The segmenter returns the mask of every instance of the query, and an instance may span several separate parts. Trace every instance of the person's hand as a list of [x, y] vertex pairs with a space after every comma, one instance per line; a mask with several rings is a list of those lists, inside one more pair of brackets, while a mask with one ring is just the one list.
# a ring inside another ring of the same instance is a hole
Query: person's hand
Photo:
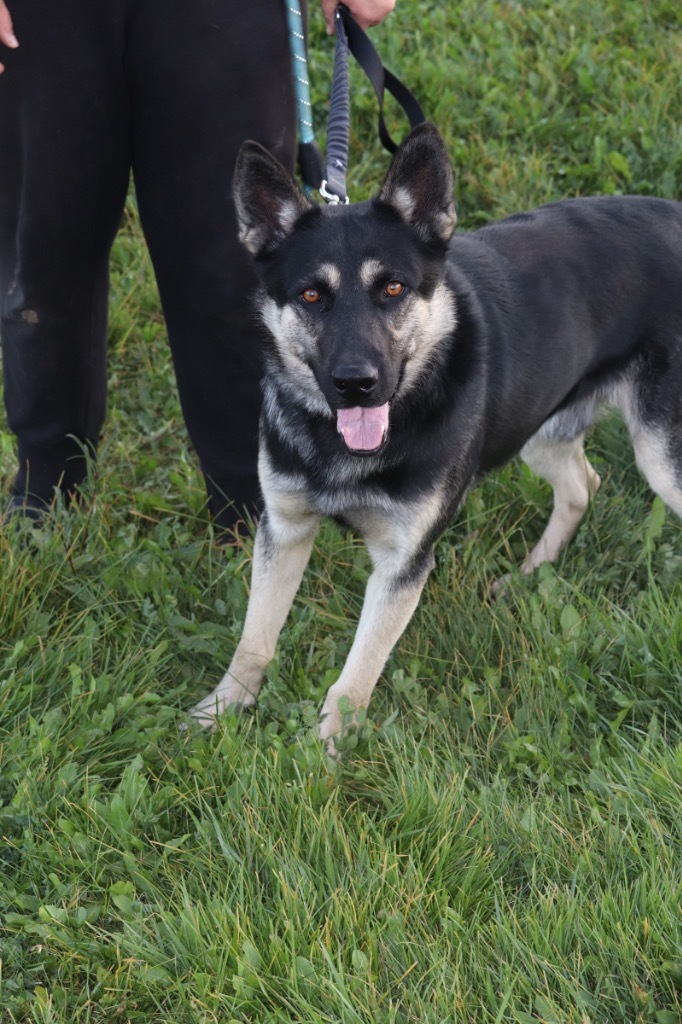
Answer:
[[[363, 29], [378, 25], [394, 8], [396, 0], [344, 0], [354, 18]], [[322, 0], [322, 9], [329, 35], [334, 33], [334, 14], [339, 0]]]
[[[19, 43], [14, 34], [12, 21], [9, 10], [3, 0], [0, 0], [0, 44], [13, 49], [18, 47]], [[0, 74], [5, 71], [5, 66], [0, 61]]]

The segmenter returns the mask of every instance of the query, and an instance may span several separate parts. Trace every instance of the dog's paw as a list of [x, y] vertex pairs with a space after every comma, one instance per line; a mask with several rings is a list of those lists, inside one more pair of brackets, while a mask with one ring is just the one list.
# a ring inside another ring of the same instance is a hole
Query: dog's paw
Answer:
[[212, 692], [192, 707], [189, 712], [192, 721], [203, 728], [214, 729], [220, 716], [229, 711], [237, 715], [241, 709], [254, 704], [256, 699], [255, 695], [247, 691], [241, 686], [219, 684]]
[[512, 582], [512, 573], [507, 573], [496, 579], [489, 585], [488, 592], [488, 596], [492, 601], [499, 600], [503, 600], [506, 596]]
[[329, 756], [336, 759], [357, 742], [356, 732], [358, 727], [364, 719], [366, 714], [366, 708], [357, 708], [346, 695], [331, 696], [329, 692], [321, 711], [318, 733], [320, 738], [325, 745], [326, 751]]
[[337, 707], [325, 712], [326, 703], [322, 710], [320, 720], [318, 732], [320, 739], [325, 746], [326, 751], [329, 756], [335, 759], [340, 755], [336, 745], [336, 740], [340, 737], [342, 730], [342, 719]]

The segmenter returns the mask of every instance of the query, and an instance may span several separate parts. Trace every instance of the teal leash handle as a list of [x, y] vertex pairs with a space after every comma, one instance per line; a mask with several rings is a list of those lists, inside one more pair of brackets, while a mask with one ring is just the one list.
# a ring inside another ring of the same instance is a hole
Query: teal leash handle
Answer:
[[308, 194], [319, 188], [322, 180], [322, 156], [314, 137], [309, 85], [308, 68], [303, 21], [299, 0], [285, 0], [285, 7], [290, 40], [294, 86], [296, 99], [299, 141], [298, 157], [301, 176]]

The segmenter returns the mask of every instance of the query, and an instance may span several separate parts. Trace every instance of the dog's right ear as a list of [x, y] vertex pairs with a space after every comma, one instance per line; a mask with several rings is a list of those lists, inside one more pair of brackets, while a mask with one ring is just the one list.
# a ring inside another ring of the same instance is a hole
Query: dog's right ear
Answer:
[[265, 250], [271, 250], [290, 233], [299, 217], [309, 210], [317, 208], [315, 204], [308, 200], [279, 161], [257, 142], [247, 141], [242, 145], [236, 164], [233, 187], [240, 241], [252, 255], [257, 256]]

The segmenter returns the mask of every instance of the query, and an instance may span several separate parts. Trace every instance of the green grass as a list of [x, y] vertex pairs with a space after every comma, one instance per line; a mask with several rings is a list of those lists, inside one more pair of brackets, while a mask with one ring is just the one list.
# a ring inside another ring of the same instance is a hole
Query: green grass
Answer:
[[[437, 564], [415, 618], [391, 658], [365, 723], [338, 766], [329, 766], [315, 736], [315, 711], [348, 651], [369, 564], [360, 542], [325, 526], [257, 710], [209, 735], [180, 731], [184, 709], [216, 682], [237, 640], [246, 604], [251, 546], [223, 552], [212, 544], [200, 475], [184, 433], [153, 279], [132, 202], [112, 257], [111, 404], [92, 509], [56, 515], [29, 545], [13, 530], [0, 535], [0, 1018], [1, 1022], [224, 1024], [451, 1024], [679, 1024], [682, 1019], [682, 549], [679, 523], [648, 491], [635, 469], [621, 425], [609, 419], [596, 430], [589, 455], [605, 481], [578, 536], [558, 565], [525, 579], [512, 571], [542, 530], [551, 503], [547, 488], [514, 463], [473, 493], [437, 549]], [[407, 79], [445, 135], [455, 166], [462, 227], [566, 195], [627, 191], [682, 196], [682, 8], [671, 0], [437, 3], [399, 0], [397, 13], [374, 34], [387, 64]], [[354, 71], [350, 195], [358, 200], [376, 189], [388, 163], [375, 140], [375, 108], [370, 89]], [[322, 135], [331, 56], [318, 15], [312, 22], [312, 68]], [[10, 485], [14, 447], [3, 420], [0, 426], [0, 485]], [[512, 569], [504, 599], [488, 600], [489, 583]], [[404, 127], [392, 108], [389, 126], [399, 135]]]

